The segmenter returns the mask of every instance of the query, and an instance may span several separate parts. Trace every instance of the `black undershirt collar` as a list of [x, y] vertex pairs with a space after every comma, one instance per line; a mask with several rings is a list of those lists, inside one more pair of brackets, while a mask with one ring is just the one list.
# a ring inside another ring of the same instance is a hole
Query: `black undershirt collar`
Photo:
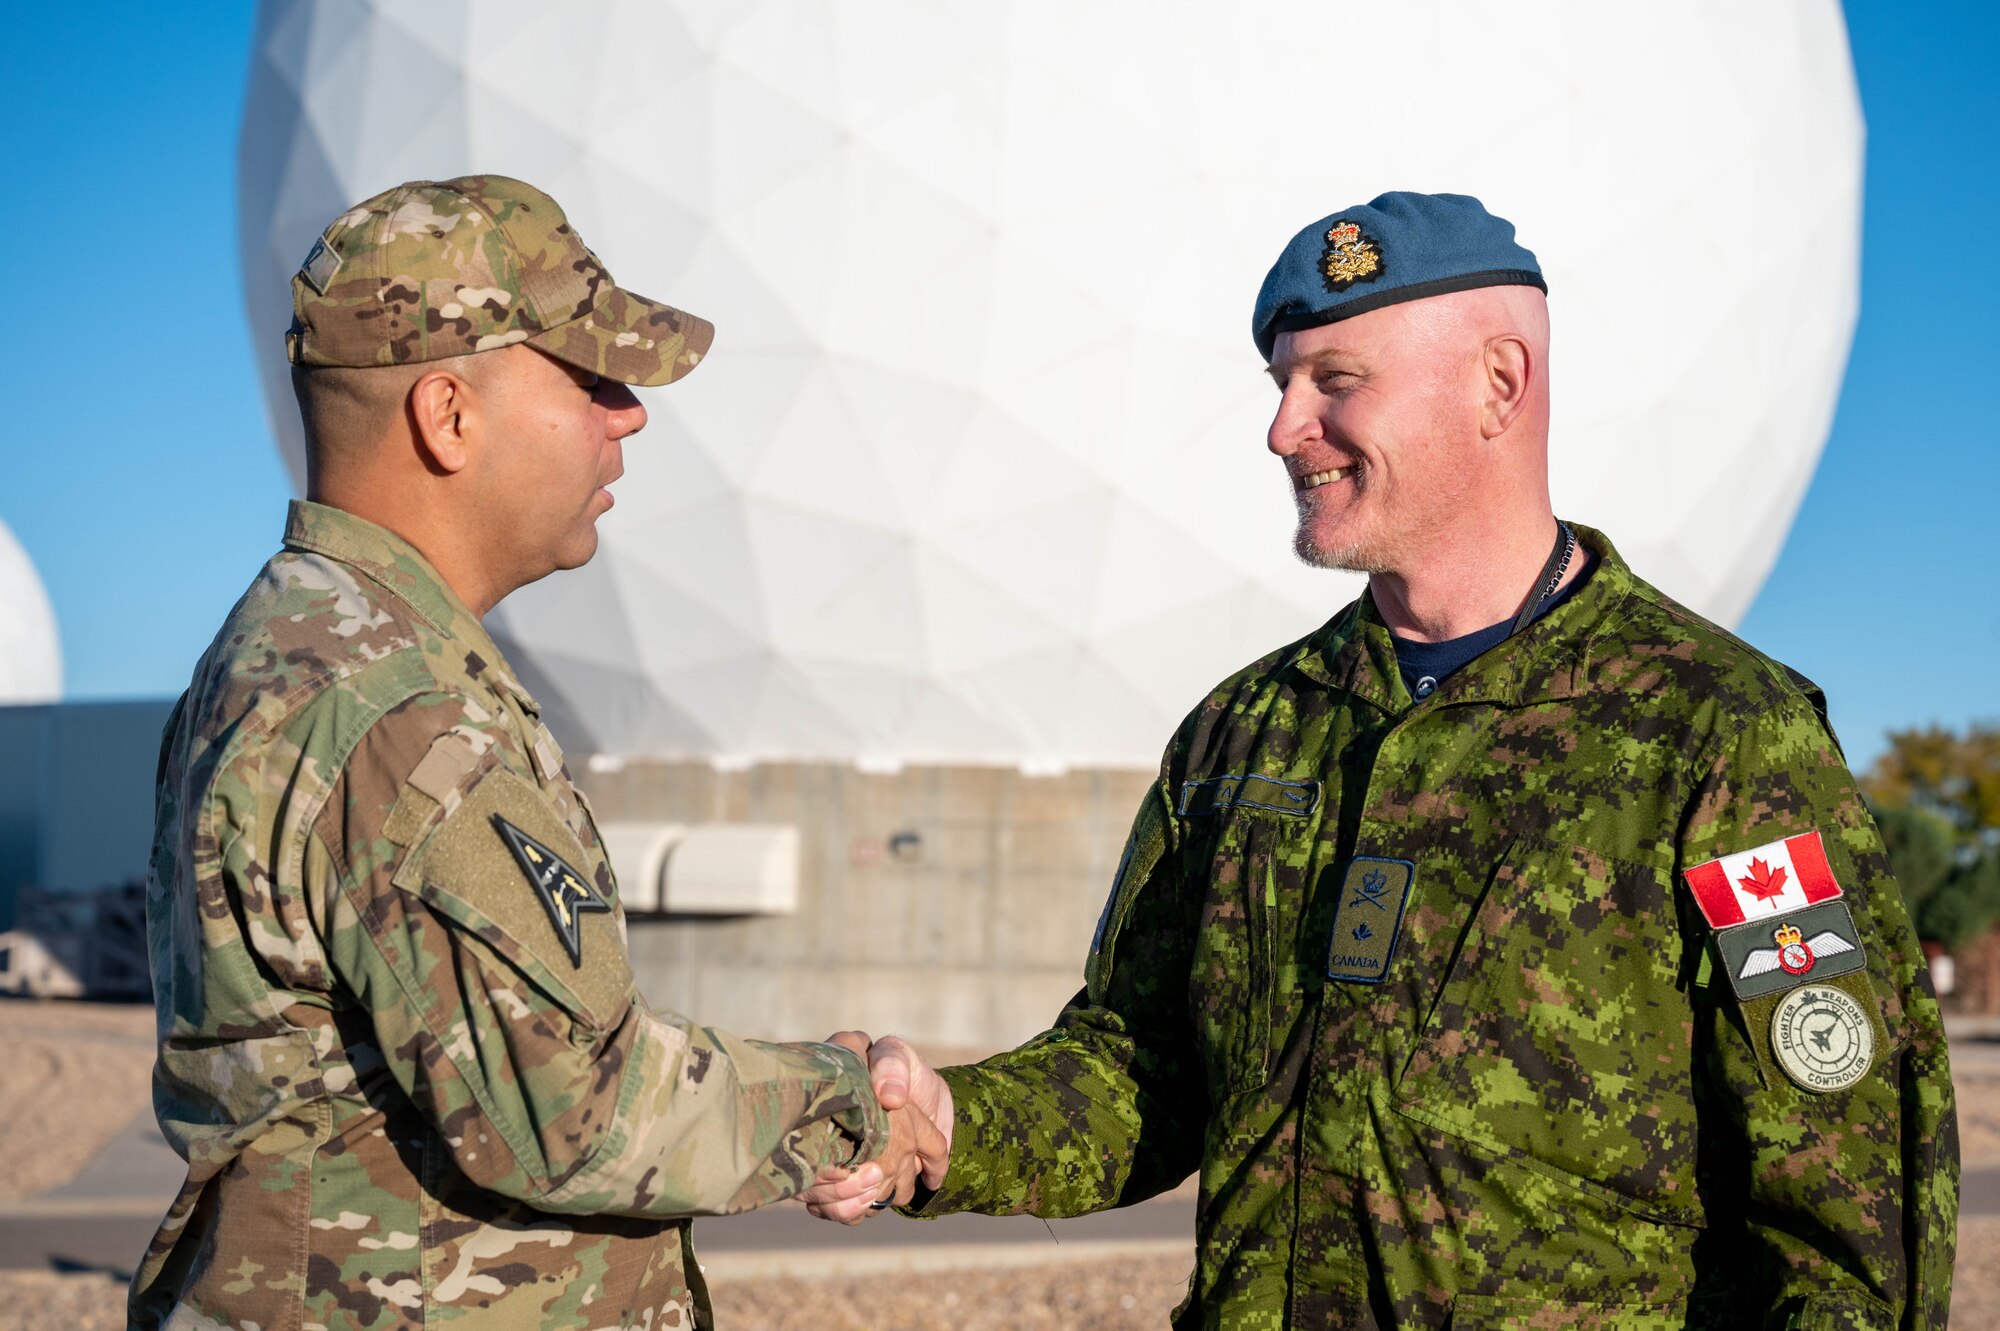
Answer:
[[[1412, 698], [1420, 701], [1428, 696], [1451, 675], [1510, 636], [1515, 623], [1511, 617], [1490, 626], [1452, 639], [1439, 642], [1420, 642], [1392, 634], [1399, 670]], [[1579, 548], [1586, 559], [1576, 579], [1542, 602], [1529, 622], [1541, 618], [1565, 601], [1591, 578], [1598, 563], [1597, 556]]]

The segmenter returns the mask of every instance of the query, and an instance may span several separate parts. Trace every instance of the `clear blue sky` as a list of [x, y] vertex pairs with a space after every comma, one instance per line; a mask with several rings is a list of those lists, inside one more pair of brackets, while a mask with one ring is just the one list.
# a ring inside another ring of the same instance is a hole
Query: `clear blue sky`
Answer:
[[[4, 411], [0, 512], [42, 572], [61, 626], [69, 697], [173, 695], [219, 619], [275, 542], [288, 485], [265, 421], [243, 318], [236, 257], [234, 158], [253, 8], [246, 3], [161, 8], [122, 3], [92, 7], [10, 6], [0, 42], [0, 121], [9, 127], [5, 164], [15, 201], [10, 245], [0, 246], [0, 288], [11, 302], [0, 379]], [[2000, 444], [1991, 415], [2000, 368], [2000, 4], [1850, 0], [1847, 10], [1869, 134], [1862, 316], [1834, 432], [1785, 550], [1741, 632], [1825, 685], [1851, 758], [1866, 763], [1891, 728], [2000, 718], [2000, 545], [1992, 534], [2000, 486]]]

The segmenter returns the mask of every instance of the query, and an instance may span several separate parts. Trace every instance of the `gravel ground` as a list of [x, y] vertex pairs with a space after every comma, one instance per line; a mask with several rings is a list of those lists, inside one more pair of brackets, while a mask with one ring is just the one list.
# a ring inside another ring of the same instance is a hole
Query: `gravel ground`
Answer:
[[[717, 1281], [714, 1291], [719, 1323], [728, 1331], [926, 1331], [932, 1328], [1086, 1328], [1090, 1331], [1160, 1328], [1184, 1291], [1189, 1263], [1184, 1257], [1147, 1257], [896, 1275], [885, 1297], [876, 1278], [792, 1277]], [[154, 1035], [149, 1007], [0, 1000], [0, 1120], [0, 1200], [36, 1194], [66, 1182], [145, 1104]], [[123, 1325], [123, 1284], [101, 1274], [0, 1271], [0, 1331], [108, 1331]], [[1968, 1329], [2000, 1326], [2000, 1216], [1969, 1218], [1961, 1223], [1952, 1325]], [[2000, 1062], [1967, 1058], [1958, 1070], [1962, 1152], [1967, 1169], [2000, 1165]]]
[[0, 1201], [32, 1196], [67, 1182], [147, 1103], [155, 1037], [151, 1007], [55, 1001], [0, 1000], [0, 1106], [7, 1130], [0, 1134]]
[[1970, 1169], [2000, 1166], [2000, 1070], [1954, 1068], [1954, 1075], [1959, 1120], [1962, 1169]]
[[850, 1278], [770, 1279], [753, 1282], [718, 1282], [712, 1291], [719, 1326], [728, 1331], [990, 1331], [1085, 1327], [1095, 1331], [1130, 1331], [1165, 1327], [1169, 1313], [1185, 1293], [1191, 1263], [1184, 1257], [1118, 1259], [1019, 1267], [996, 1271], [968, 1270], [898, 1275], [886, 1297], [876, 1280]]
[[[1190, 1264], [1185, 1257], [1117, 1259], [1018, 1267], [997, 1271], [952, 1271], [896, 1275], [886, 1296], [875, 1280], [850, 1278], [784, 1278], [716, 1283], [712, 1291], [719, 1326], [728, 1331], [1033, 1331], [1038, 1328], [1087, 1328], [1091, 1331], [1157, 1331], [1184, 1293]], [[123, 1325], [125, 1285], [102, 1274], [0, 1272], [0, 1331], [110, 1331]]]
[[99, 1274], [59, 1274], [44, 1272], [0, 1271], [0, 1331], [112, 1331], [124, 1325], [125, 1284]]
[[[1078, 1328], [1090, 1331], [1159, 1331], [1184, 1290], [1188, 1264], [1183, 1258], [1150, 1258], [899, 1276], [886, 1296], [870, 1281], [836, 1278], [717, 1283], [714, 1292], [718, 1325], [727, 1331], [996, 1331], [1002, 1328]], [[99, 1275], [0, 1272], [0, 1331], [111, 1331], [122, 1324], [124, 1286]], [[1952, 1325], [1970, 1331], [2000, 1326], [2000, 1216], [1967, 1220], [1961, 1227], [1959, 1264], [1955, 1279]]]
[[1982, 1331], [2000, 1325], [2000, 1216], [1964, 1218], [1960, 1223], [1958, 1257], [1954, 1274], [1952, 1324], [1968, 1331]]

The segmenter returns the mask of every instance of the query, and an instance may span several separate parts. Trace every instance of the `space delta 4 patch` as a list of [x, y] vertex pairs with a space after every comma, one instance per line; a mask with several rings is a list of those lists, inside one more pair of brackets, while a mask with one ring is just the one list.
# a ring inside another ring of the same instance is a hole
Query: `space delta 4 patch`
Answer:
[[581, 964], [581, 916], [589, 912], [609, 912], [610, 906], [589, 887], [583, 877], [549, 848], [495, 813], [492, 821], [541, 901], [574, 967]]

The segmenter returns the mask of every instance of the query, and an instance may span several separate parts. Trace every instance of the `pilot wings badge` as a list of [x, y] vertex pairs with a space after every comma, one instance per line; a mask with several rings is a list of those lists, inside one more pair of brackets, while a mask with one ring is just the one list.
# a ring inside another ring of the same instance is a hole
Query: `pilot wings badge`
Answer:
[[1820, 981], [1863, 968], [1866, 961], [1846, 904], [1835, 900], [1790, 915], [1768, 932], [1761, 924], [1746, 924], [1718, 932], [1715, 939], [1734, 992], [1744, 1001], [1787, 989], [1809, 977]]
[[1802, 940], [1801, 930], [1787, 923], [1772, 933], [1776, 948], [1757, 949], [1750, 952], [1738, 973], [1738, 979], [1747, 979], [1778, 969], [1800, 977], [1811, 971], [1819, 957], [1836, 955], [1854, 950], [1854, 944], [1830, 930], [1822, 931], [1810, 940]]

